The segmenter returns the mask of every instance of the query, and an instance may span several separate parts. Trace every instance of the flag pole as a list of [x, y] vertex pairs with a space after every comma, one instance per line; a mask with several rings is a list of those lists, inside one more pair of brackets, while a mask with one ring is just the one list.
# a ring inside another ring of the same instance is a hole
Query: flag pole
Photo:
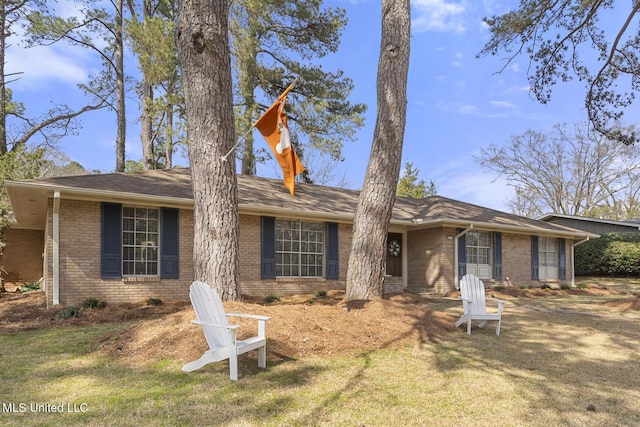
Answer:
[[[239, 146], [240, 142], [244, 140], [252, 131], [255, 127], [255, 122], [243, 135], [239, 137], [235, 145], [223, 156], [221, 158], [222, 161], [226, 161], [233, 151]], [[299, 77], [296, 77], [292, 83], [286, 88], [276, 101], [277, 102], [291, 90], [292, 90], [299, 80]]]
[[255, 126], [251, 126], [243, 135], [239, 137], [235, 145], [223, 156], [221, 158], [222, 161], [226, 161], [229, 155], [239, 146], [240, 142], [244, 140], [252, 131], [254, 127]]

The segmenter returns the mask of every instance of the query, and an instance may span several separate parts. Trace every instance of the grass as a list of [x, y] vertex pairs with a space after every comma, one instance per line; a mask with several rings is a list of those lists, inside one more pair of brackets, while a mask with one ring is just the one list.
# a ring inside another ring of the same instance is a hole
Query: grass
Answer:
[[[636, 358], [640, 351], [640, 313], [621, 313], [601, 305], [608, 297], [581, 298], [577, 307], [574, 297], [555, 298], [517, 299], [507, 305], [500, 337], [495, 336], [494, 328], [474, 329], [470, 337], [460, 329], [447, 340], [402, 348], [365, 351], [357, 355], [326, 358], [312, 358], [274, 363], [269, 361], [267, 370], [258, 370], [254, 356], [240, 358], [240, 382], [229, 381], [227, 362], [211, 365], [194, 374], [181, 373], [179, 363], [171, 359], [152, 363], [140, 369], [95, 351], [101, 339], [125, 326], [120, 324], [40, 330], [0, 335], [0, 391], [1, 401], [0, 424], [4, 426], [38, 425], [151, 426], [259, 426], [396, 426], [417, 425], [442, 426], [634, 426], [640, 424], [640, 369]], [[459, 312], [457, 302], [444, 299], [434, 302], [432, 309]], [[64, 405], [65, 412], [31, 411], [30, 404]], [[26, 412], [10, 412], [10, 403], [26, 405]], [[586, 409], [593, 404], [596, 412]]]

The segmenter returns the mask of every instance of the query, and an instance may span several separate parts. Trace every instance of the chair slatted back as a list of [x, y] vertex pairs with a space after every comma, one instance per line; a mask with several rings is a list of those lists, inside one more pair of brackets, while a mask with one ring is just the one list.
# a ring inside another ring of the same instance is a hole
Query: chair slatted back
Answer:
[[[206, 283], [195, 281], [190, 285], [190, 298], [198, 319], [203, 322], [216, 324], [229, 325], [222, 302], [217, 292]], [[230, 343], [229, 331], [221, 328], [202, 328], [207, 342], [211, 349], [223, 347]]]
[[460, 280], [460, 289], [462, 298], [470, 300], [474, 303], [468, 304], [468, 302], [463, 300], [463, 308], [465, 313], [469, 313], [469, 305], [471, 306], [471, 314], [486, 314], [486, 300], [484, 283], [476, 276], [471, 274], [467, 274]]

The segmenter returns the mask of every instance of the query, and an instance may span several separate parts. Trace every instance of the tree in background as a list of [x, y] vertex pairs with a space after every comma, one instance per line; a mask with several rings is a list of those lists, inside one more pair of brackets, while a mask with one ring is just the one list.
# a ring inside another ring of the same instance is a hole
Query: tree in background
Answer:
[[399, 176], [406, 119], [407, 89], [410, 42], [410, 0], [382, 0], [382, 36], [377, 78], [377, 114], [372, 146], [364, 182], [357, 207], [353, 227], [353, 236], [347, 274], [346, 300], [367, 300], [381, 297], [383, 293], [384, 265], [386, 254], [386, 240]]
[[223, 300], [236, 300], [240, 298], [239, 275], [239, 221], [237, 209], [237, 186], [234, 162], [221, 159], [235, 144], [235, 132], [232, 84], [228, 31], [229, 2], [225, 0], [180, 0], [176, 31], [177, 50], [182, 72], [185, 100], [194, 206], [194, 279], [203, 281], [215, 286]]
[[[321, 58], [338, 48], [342, 29], [346, 23], [344, 9], [323, 7], [322, 0], [303, 1], [299, 0], [287, 0], [276, 2], [261, 0], [242, 0], [231, 3], [230, 18], [230, 30], [232, 41], [233, 71], [237, 84], [235, 100], [238, 118], [237, 123], [238, 134], [244, 134], [272, 102], [297, 76], [301, 79], [290, 94], [286, 109], [291, 138], [301, 158], [310, 150], [336, 160], [342, 160], [341, 152], [343, 142], [353, 139], [356, 131], [364, 124], [363, 114], [366, 110], [365, 104], [351, 104], [347, 99], [353, 88], [352, 80], [344, 77], [342, 71], [332, 72], [324, 71], [321, 66], [310, 65], [313, 58]], [[241, 162], [241, 174], [256, 174], [256, 163], [270, 156], [267, 152], [256, 152], [252, 133], [246, 136], [239, 155]]]
[[[506, 178], [508, 183], [515, 188], [515, 197], [508, 201], [512, 212], [525, 216], [534, 217], [550, 212], [571, 215], [592, 215], [600, 209], [604, 213], [607, 206], [628, 211], [630, 216], [637, 209], [640, 174], [640, 146], [626, 146], [597, 133], [589, 132], [587, 124], [576, 124], [570, 133], [565, 125], [556, 125], [551, 133], [545, 134], [530, 130], [519, 136], [513, 136], [509, 144], [502, 146], [494, 144], [482, 149], [476, 160], [482, 167]], [[629, 134], [633, 129], [621, 130]]]
[[[572, 0], [522, 0], [518, 9], [499, 16], [484, 19], [493, 35], [479, 55], [496, 55], [504, 51], [509, 55], [503, 70], [519, 55], [523, 52], [531, 58], [533, 71], [529, 78], [532, 90], [539, 102], [548, 103], [551, 97], [553, 87], [558, 81], [565, 82], [576, 77], [586, 85], [585, 105], [590, 122], [596, 130], [611, 139], [628, 145], [639, 141], [638, 135], [633, 128], [622, 128], [614, 126], [623, 116], [624, 110], [631, 106], [640, 87], [640, 30], [638, 26], [640, 1], [618, 2], [611, 0], [576, 1]], [[586, 57], [594, 62], [588, 65], [582, 60]]]
[[396, 195], [398, 196], [409, 197], [419, 199], [431, 196], [436, 195], [437, 191], [434, 182], [431, 180], [428, 187], [423, 179], [418, 180], [419, 173], [419, 169], [413, 167], [412, 162], [406, 162], [404, 175], [400, 179], [397, 186]]
[[128, 2], [131, 18], [127, 20], [126, 31], [139, 64], [142, 75], [138, 88], [141, 105], [141, 137], [143, 157], [142, 164], [145, 170], [163, 167], [170, 169], [173, 165], [173, 154], [176, 144], [182, 143], [185, 138], [181, 124], [184, 108], [184, 100], [181, 89], [181, 81], [174, 37], [174, 30], [177, 11], [176, 0], [143, 0], [139, 11], [133, 1]]
[[91, 76], [88, 84], [80, 86], [101, 105], [105, 105], [115, 111], [117, 127], [115, 140], [116, 150], [116, 171], [124, 171], [125, 163], [126, 123], [126, 95], [124, 63], [124, 0], [115, 0], [110, 3], [113, 8], [105, 8], [103, 3], [89, 0], [75, 0], [79, 7], [78, 16], [63, 18], [48, 10], [35, 11], [29, 15], [30, 24], [28, 29], [32, 44], [47, 44], [65, 41], [70, 44], [88, 49], [98, 55], [104, 67], [96, 76]]
[[[13, 222], [13, 214], [5, 184], [6, 180], [19, 180], [34, 179], [55, 176], [67, 176], [88, 173], [78, 163], [72, 162], [62, 153], [51, 147], [44, 146], [32, 148], [24, 145], [19, 145], [0, 156], [0, 263], [3, 256], [6, 243], [5, 234]], [[2, 265], [0, 264], [0, 289], [2, 286]]]
[[0, 11], [0, 157], [8, 152], [22, 149], [29, 143], [40, 137], [37, 143], [41, 145], [54, 146], [61, 138], [76, 131], [78, 125], [76, 119], [85, 112], [99, 109], [105, 107], [104, 101], [100, 100], [76, 110], [64, 104], [57, 105], [39, 117], [29, 116], [23, 103], [13, 99], [12, 92], [8, 85], [19, 78], [16, 74], [8, 76], [5, 71], [5, 66], [7, 59], [5, 55], [10, 37], [17, 31], [16, 27], [28, 27], [31, 17], [44, 13], [48, 13], [47, 4], [42, 0], [23, 0], [21, 1], [3, 1]]

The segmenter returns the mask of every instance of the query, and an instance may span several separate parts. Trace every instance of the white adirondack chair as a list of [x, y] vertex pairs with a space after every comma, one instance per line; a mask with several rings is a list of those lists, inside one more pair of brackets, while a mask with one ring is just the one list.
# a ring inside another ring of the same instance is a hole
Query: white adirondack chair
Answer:
[[[471, 274], [467, 274], [460, 280], [460, 286], [461, 296], [458, 298], [462, 301], [463, 307], [463, 313], [460, 318], [455, 324], [456, 327], [467, 321], [467, 333], [471, 335], [471, 324], [472, 320], [482, 320], [477, 326], [482, 327], [486, 326], [488, 321], [497, 321], [496, 335], [500, 335], [501, 315], [506, 301], [490, 297], [485, 297], [485, 290], [484, 283], [477, 277]], [[487, 299], [498, 303], [497, 313], [487, 313], [486, 304]]]
[[[225, 313], [221, 300], [217, 292], [206, 283], [195, 281], [190, 285], [190, 298], [198, 319], [191, 322], [201, 326], [207, 342], [210, 348], [198, 360], [188, 363], [182, 367], [182, 371], [189, 372], [194, 371], [210, 363], [229, 359], [230, 376], [231, 380], [238, 380], [238, 355], [254, 350], [258, 351], [258, 365], [261, 369], [266, 367], [266, 323], [271, 317], [247, 314], [233, 313]], [[240, 326], [227, 323], [227, 316], [252, 318], [258, 320], [258, 336], [242, 340], [237, 340], [236, 331]]]

